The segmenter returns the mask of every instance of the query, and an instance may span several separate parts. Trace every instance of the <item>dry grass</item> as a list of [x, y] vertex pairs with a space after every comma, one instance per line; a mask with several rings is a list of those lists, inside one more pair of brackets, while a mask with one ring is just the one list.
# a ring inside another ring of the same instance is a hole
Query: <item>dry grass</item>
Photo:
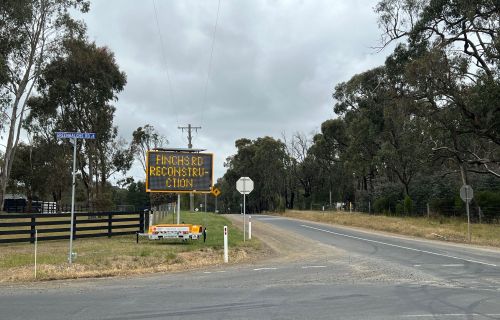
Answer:
[[[467, 236], [467, 223], [462, 220], [455, 218], [438, 218], [410, 217], [391, 217], [380, 215], [370, 215], [358, 213], [352, 213], [329, 211], [324, 212], [310, 211], [292, 211], [294, 210], [279, 214], [289, 217], [325, 223], [363, 228], [431, 239], [449, 241], [463, 243], [468, 243]], [[487, 246], [500, 247], [500, 225], [482, 224], [471, 224], [472, 244]]]
[[[75, 261], [71, 266], [67, 262], [69, 241], [46, 241], [38, 243], [37, 268], [37, 280], [44, 280], [132, 275], [137, 274], [186, 270], [219, 264], [223, 263], [223, 225], [228, 225], [229, 230], [230, 254], [230, 263], [246, 262], [259, 254], [260, 244], [257, 240], [248, 241], [243, 244], [241, 232], [226, 219], [218, 215], [210, 214], [203, 215], [183, 213], [182, 218], [187, 223], [202, 223], [208, 226], [208, 235], [206, 244], [202, 240], [184, 242], [175, 240], [165, 241], [150, 241], [143, 237], [137, 245], [135, 235], [108, 238], [78, 239], [74, 241], [74, 251], [78, 253]], [[34, 281], [34, 244], [18, 244], [0, 245], [0, 282]]]

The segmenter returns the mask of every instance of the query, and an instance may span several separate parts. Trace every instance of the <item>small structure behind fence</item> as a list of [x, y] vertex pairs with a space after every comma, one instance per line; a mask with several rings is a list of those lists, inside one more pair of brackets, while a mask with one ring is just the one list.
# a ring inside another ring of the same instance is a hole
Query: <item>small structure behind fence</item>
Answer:
[[[0, 214], [0, 243], [29, 242], [34, 243], [35, 239], [35, 230], [37, 230], [39, 241], [69, 239], [71, 223], [71, 215], [66, 213], [62, 214]], [[109, 237], [121, 235], [135, 234], [138, 232], [143, 233], [149, 224], [149, 213], [146, 211], [136, 211], [134, 212], [115, 212], [85, 213], [79, 212], [75, 213], [73, 239], [96, 237]]]

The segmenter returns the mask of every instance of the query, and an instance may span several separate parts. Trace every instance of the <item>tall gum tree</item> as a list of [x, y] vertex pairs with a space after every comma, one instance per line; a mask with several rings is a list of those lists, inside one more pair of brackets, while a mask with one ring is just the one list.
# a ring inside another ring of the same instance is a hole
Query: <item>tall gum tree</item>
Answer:
[[406, 46], [399, 46], [397, 54], [407, 56], [407, 68], [401, 75], [406, 77], [410, 85], [409, 90], [420, 103], [422, 111], [438, 130], [433, 138], [434, 150], [439, 157], [448, 158], [457, 164], [463, 183], [467, 183], [467, 171], [500, 176], [500, 82], [500, 2], [493, 0], [461, 0], [457, 1], [445, 0], [381, 0], [375, 10], [379, 15], [379, 23], [382, 29], [383, 46], [395, 41], [406, 41]]
[[117, 93], [123, 90], [126, 83], [126, 75], [120, 71], [113, 54], [108, 48], [99, 46], [81, 39], [67, 39], [64, 43], [64, 53], [54, 59], [46, 67], [38, 82], [39, 95], [31, 101], [39, 107], [31, 111], [29, 118], [36, 123], [38, 128], [47, 127], [48, 124], [52, 125], [52, 131], [69, 131], [92, 132], [96, 133], [97, 138], [93, 140], [82, 140], [78, 142], [78, 164], [88, 196], [90, 205], [107, 186], [107, 179], [115, 172], [119, 171], [126, 172], [130, 167], [133, 160], [133, 152], [118, 138], [117, 129], [113, 124], [115, 107], [110, 103], [117, 100]]
[[3, 79], [3, 84], [0, 84], [0, 92], [2, 107], [2, 129], [8, 132], [2, 165], [0, 169], [0, 202], [3, 209], [4, 197], [21, 132], [22, 124], [27, 111], [27, 103], [33, 92], [34, 87], [40, 76], [41, 71], [50, 59], [58, 54], [63, 39], [70, 35], [77, 36], [82, 34], [85, 28], [83, 24], [72, 19], [69, 14], [69, 9], [75, 9], [86, 13], [89, 8], [89, 2], [81, 0], [5, 0], [0, 7], [0, 36], [2, 43], [0, 64], [2, 69]]

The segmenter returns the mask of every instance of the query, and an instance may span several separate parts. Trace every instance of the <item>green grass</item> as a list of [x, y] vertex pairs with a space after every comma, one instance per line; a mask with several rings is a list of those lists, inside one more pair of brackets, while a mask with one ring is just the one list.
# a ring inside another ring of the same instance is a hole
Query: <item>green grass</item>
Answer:
[[[256, 240], [243, 242], [243, 233], [224, 217], [211, 213], [193, 213], [181, 212], [181, 221], [186, 223], [199, 224], [207, 226], [207, 240], [204, 244], [203, 239], [186, 241], [178, 240], [149, 240], [143, 236], [136, 245], [136, 236], [132, 235], [107, 238], [98, 238], [76, 239], [73, 244], [73, 251], [78, 254], [72, 266], [67, 263], [69, 247], [69, 240], [53, 241], [38, 241], [38, 249], [37, 262], [39, 266], [38, 279], [59, 279], [85, 277], [94, 277], [143, 273], [163, 271], [178, 270], [200, 266], [222, 263], [223, 235], [224, 224], [228, 226], [230, 252], [234, 257], [233, 262], [245, 256], [247, 252], [259, 250], [261, 244]], [[29, 281], [33, 279], [34, 269], [34, 245], [26, 242], [16, 244], [0, 244], [0, 282], [11, 281]], [[172, 223], [172, 214], [165, 217], [161, 223]]]
[[[181, 212], [181, 222], [202, 225], [207, 228], [207, 238], [204, 244], [202, 239], [197, 241], [193, 241], [190, 248], [192, 249], [196, 249], [208, 246], [217, 249], [223, 249], [223, 228], [226, 224], [228, 227], [228, 241], [231, 246], [247, 247], [256, 245], [259, 242], [251, 242], [253, 241], [245, 242], [243, 240], [243, 234], [241, 230], [231, 224], [233, 223], [221, 215], [210, 213], [195, 213]], [[160, 223], [172, 223], [172, 219], [171, 216], [164, 219]]]

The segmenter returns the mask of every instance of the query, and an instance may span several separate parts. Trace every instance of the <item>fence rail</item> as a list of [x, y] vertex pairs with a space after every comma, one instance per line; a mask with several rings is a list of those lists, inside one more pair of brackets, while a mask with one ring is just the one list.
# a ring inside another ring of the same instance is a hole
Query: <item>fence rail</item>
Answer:
[[[38, 241], [69, 239], [69, 235], [71, 231], [71, 214], [0, 214], [0, 243], [30, 242], [34, 244], [35, 238], [35, 229], [39, 235]], [[134, 212], [127, 212], [75, 213], [75, 218], [73, 226], [73, 239], [96, 237], [110, 237], [120, 235], [134, 234], [138, 232], [143, 233], [149, 222], [149, 213], [142, 211], [136, 211]]]

